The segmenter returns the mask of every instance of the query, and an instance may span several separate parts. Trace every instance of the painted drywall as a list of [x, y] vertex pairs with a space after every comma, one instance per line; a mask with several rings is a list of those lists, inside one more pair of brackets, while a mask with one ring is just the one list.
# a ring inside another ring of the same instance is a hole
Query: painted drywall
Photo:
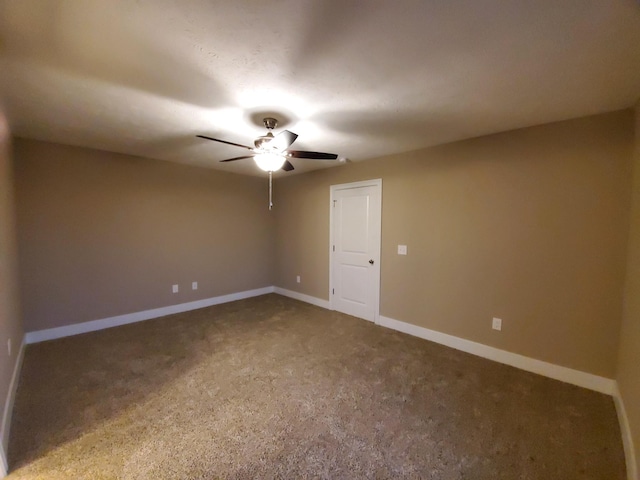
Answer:
[[[13, 188], [13, 177], [11, 157], [11, 146], [9, 130], [5, 117], [0, 109], [0, 416], [4, 412], [10, 389], [11, 381], [16, 365], [23, 337], [23, 332], [19, 306], [17, 260], [17, 249], [15, 227]], [[6, 451], [8, 436], [4, 429], [0, 434]], [[12, 343], [11, 355], [8, 355], [8, 348], [7, 343], [10, 338]], [[5, 430], [10, 425], [4, 425]]]
[[618, 386], [625, 406], [634, 445], [636, 459], [640, 461], [640, 102], [635, 108], [635, 140], [632, 207], [629, 240], [626, 283], [617, 377]]
[[[255, 289], [272, 285], [274, 224], [273, 215], [268, 209], [266, 179], [241, 176], [208, 169], [32, 140], [15, 139], [15, 177], [21, 287], [25, 330], [30, 331], [52, 328]], [[179, 293], [172, 293], [172, 284], [179, 284]], [[199, 282], [197, 291], [190, 288], [193, 281]]]
[[[329, 287], [329, 185], [382, 177], [383, 181], [381, 280], [381, 315], [551, 363], [610, 378], [614, 378], [619, 339], [631, 193], [631, 157], [633, 145], [633, 115], [627, 110], [493, 135], [278, 180], [275, 185], [276, 215], [277, 286], [327, 300]], [[504, 319], [501, 333], [490, 329], [493, 316]], [[408, 256], [397, 256], [397, 244], [408, 244]]]

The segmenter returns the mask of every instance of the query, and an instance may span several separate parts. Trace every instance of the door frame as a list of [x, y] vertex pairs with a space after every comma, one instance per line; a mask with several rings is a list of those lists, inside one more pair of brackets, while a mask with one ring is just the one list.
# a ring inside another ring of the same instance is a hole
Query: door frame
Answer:
[[334, 207], [335, 193], [340, 190], [367, 187], [377, 187], [379, 191], [378, 200], [380, 204], [378, 210], [380, 217], [378, 220], [379, 230], [377, 233], [379, 238], [378, 245], [378, 251], [374, 253], [373, 257], [376, 265], [377, 274], [374, 279], [374, 324], [379, 324], [380, 312], [380, 304], [381, 266], [380, 262], [382, 241], [382, 178], [368, 180], [334, 185], [330, 185], [330, 214], [329, 237], [329, 243], [328, 247], [329, 253], [329, 306], [330, 310], [335, 310], [333, 296], [334, 276], [333, 255], [334, 226]]

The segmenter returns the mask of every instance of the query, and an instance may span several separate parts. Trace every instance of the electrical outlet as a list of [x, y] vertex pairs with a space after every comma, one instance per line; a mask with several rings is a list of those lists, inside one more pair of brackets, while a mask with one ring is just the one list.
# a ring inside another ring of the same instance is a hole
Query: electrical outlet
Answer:
[[9, 356], [11, 356], [12, 350], [12, 342], [10, 337], [7, 341], [8, 355]]
[[174, 293], [178, 293], [179, 291], [179, 286], [176, 284], [172, 286], [172, 292]]
[[501, 331], [502, 323], [502, 319], [494, 317], [492, 320], [492, 328], [495, 330]]
[[197, 290], [198, 288], [198, 282], [192, 282], [192, 290]]
[[398, 249], [397, 251], [398, 255], [407, 255], [407, 245], [398, 245]]
[[297, 275], [296, 280], [297, 283], [301, 283], [301, 279], [300, 275]]

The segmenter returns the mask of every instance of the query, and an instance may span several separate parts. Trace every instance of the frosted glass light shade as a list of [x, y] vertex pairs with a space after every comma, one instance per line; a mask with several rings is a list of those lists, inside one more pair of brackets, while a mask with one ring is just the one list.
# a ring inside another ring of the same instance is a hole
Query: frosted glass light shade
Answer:
[[269, 171], [273, 172], [279, 170], [283, 165], [285, 161], [285, 157], [281, 155], [277, 154], [269, 153], [262, 153], [254, 156], [254, 160], [258, 167], [264, 171], [269, 172]]

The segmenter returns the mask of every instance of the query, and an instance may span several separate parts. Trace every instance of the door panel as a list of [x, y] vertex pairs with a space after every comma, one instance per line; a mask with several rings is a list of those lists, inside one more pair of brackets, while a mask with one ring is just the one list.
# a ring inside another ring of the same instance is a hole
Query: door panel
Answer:
[[332, 207], [331, 218], [332, 244], [331, 257], [331, 308], [352, 315], [375, 322], [379, 306], [380, 269], [379, 265], [380, 251], [381, 201], [381, 180], [352, 184], [331, 186]]
[[368, 195], [361, 194], [360, 196], [345, 196], [339, 200], [340, 202], [338, 212], [341, 218], [340, 221], [338, 245], [340, 245], [342, 252], [359, 253], [367, 254], [368, 250], [368, 223], [369, 199]]
[[340, 281], [339, 295], [342, 300], [356, 303], [360, 305], [366, 305], [367, 300], [368, 268], [344, 264], [340, 266], [341, 270], [339, 275]]

